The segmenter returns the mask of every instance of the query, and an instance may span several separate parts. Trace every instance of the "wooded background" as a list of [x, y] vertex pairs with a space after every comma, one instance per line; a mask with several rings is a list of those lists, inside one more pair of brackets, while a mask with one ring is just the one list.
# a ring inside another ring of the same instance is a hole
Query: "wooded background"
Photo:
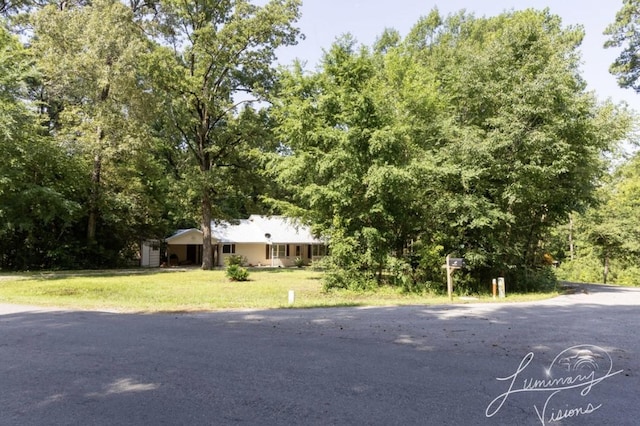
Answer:
[[[300, 0], [272, 0], [262, 7], [245, 0], [151, 1], [44, 1], [2, 2], [0, 40], [0, 269], [113, 267], [131, 263], [142, 239], [165, 237], [177, 228], [200, 227], [205, 236], [203, 269], [211, 268], [210, 222], [273, 212], [299, 217], [330, 241], [331, 253], [326, 262], [326, 287], [372, 288], [384, 284], [400, 285], [411, 291], [442, 290], [444, 277], [441, 266], [446, 253], [465, 258], [467, 266], [459, 276], [459, 291], [475, 292], [496, 276], [505, 276], [514, 289], [532, 290], [554, 285], [556, 278], [631, 283], [640, 280], [640, 220], [635, 211], [640, 199], [640, 162], [634, 152], [636, 116], [624, 106], [597, 99], [581, 78], [579, 46], [584, 36], [581, 27], [563, 27], [560, 18], [547, 11], [527, 10], [480, 18], [462, 12], [444, 17], [435, 10], [421, 18], [404, 38], [396, 30], [383, 30], [374, 46], [361, 46], [347, 34], [328, 47], [313, 72], [298, 63], [277, 67], [274, 52], [299, 40]], [[628, 29], [635, 24], [634, 1], [625, 0], [617, 19], [608, 30], [610, 47], [626, 48], [611, 69], [624, 87], [637, 88], [636, 47]]]

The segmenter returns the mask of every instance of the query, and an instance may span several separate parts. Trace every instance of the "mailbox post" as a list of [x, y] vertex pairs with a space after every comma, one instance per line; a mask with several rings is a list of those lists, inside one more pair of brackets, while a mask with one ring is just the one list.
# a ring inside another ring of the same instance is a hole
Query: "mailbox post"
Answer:
[[450, 266], [450, 257], [448, 254], [446, 258], [447, 278], [447, 282], [448, 296], [450, 301], [452, 301], [453, 280], [452, 273], [453, 271]]
[[453, 299], [453, 271], [462, 268], [464, 265], [464, 258], [453, 258], [448, 255], [446, 257], [446, 262], [445, 267], [447, 271], [447, 287], [449, 300], [452, 301]]

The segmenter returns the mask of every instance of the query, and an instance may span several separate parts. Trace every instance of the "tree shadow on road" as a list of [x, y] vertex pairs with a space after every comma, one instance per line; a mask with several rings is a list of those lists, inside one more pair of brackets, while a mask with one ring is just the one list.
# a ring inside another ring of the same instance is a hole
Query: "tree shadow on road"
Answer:
[[[417, 418], [432, 424], [535, 424], [533, 408], [518, 399], [495, 420], [482, 417], [486, 406], [505, 386], [495, 379], [513, 373], [527, 353], [534, 353], [540, 368], [569, 346], [590, 344], [605, 348], [622, 374], [608, 385], [617, 397], [607, 396], [607, 412], [626, 411], [640, 415], [631, 390], [640, 388], [637, 359], [640, 354], [638, 303], [638, 290], [589, 285], [587, 293], [578, 292], [549, 301], [508, 304], [480, 304], [384, 307], [354, 307], [157, 314], [120, 314], [99, 312], [29, 311], [0, 315], [0, 424], [46, 424], [72, 422], [79, 424], [161, 424], [180, 420], [184, 423], [230, 423], [232, 419], [268, 423], [295, 423], [303, 418], [337, 424], [366, 418], [379, 424], [418, 423]], [[599, 300], [618, 295], [618, 303]]]

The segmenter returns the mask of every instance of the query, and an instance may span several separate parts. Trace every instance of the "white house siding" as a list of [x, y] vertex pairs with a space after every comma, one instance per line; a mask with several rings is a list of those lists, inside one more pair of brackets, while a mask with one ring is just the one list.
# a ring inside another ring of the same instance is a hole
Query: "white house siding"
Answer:
[[173, 245], [183, 245], [198, 244], [202, 245], [202, 241], [203, 235], [201, 231], [196, 229], [188, 229], [186, 230], [181, 230], [173, 236], [166, 239], [166, 242]]
[[[288, 252], [290, 256], [286, 256], [286, 248], [284, 257], [272, 257], [271, 254], [273, 253], [271, 245], [260, 243], [235, 243], [235, 253], [223, 253], [223, 246], [226, 244], [218, 244], [218, 248], [220, 255], [220, 259], [218, 266], [226, 265], [226, 258], [235, 254], [245, 258], [245, 265], [250, 266], [260, 266], [289, 267], [294, 266], [296, 258], [299, 257], [303, 260], [305, 264], [309, 264], [313, 260], [309, 256], [309, 244], [286, 244], [289, 248]], [[317, 261], [320, 257], [313, 257]], [[270, 253], [267, 258], [267, 251]], [[299, 246], [299, 251], [295, 250]]]
[[[288, 267], [295, 266], [296, 262], [296, 258], [300, 258], [305, 264], [309, 264], [312, 259], [308, 257], [310, 244], [292, 243], [294, 244], [285, 244], [288, 248], [288, 250], [285, 249], [285, 257], [272, 258], [266, 260], [268, 266], [284, 267]], [[286, 254], [288, 251], [288, 257]], [[266, 256], [266, 250], [265, 253]]]
[[141, 247], [141, 253], [140, 266], [145, 267], [160, 267], [160, 242], [156, 240], [147, 240], [142, 242]]
[[267, 265], [265, 251], [265, 245], [260, 243], [237, 243], [235, 246], [235, 253], [223, 253], [223, 246], [226, 244], [219, 244], [218, 247], [219, 247], [220, 259], [218, 266], [222, 266], [226, 265], [226, 258], [235, 254], [236, 255], [243, 256], [246, 260], [244, 264], [254, 266], [263, 266]]

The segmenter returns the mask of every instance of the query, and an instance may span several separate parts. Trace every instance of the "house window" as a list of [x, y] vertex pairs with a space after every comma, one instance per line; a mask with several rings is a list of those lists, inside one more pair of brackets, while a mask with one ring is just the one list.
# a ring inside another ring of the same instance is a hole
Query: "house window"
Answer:
[[312, 254], [314, 257], [318, 257], [325, 256], [327, 253], [327, 249], [326, 245], [320, 244], [316, 244], [312, 245]]
[[284, 244], [273, 244], [272, 247], [273, 257], [276, 258], [283, 258], [287, 257], [287, 246]]
[[295, 249], [295, 255], [296, 257], [300, 257], [301, 255], [301, 246], [297, 245]]
[[235, 254], [236, 250], [235, 244], [224, 244], [222, 248], [222, 253], [225, 254]]

